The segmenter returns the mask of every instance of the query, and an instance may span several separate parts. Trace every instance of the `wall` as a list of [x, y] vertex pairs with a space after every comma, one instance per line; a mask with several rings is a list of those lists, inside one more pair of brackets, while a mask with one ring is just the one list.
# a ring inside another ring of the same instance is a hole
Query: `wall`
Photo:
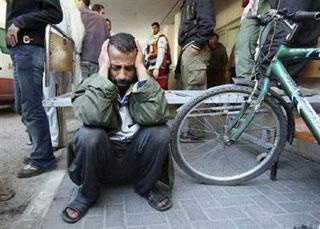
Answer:
[[4, 28], [5, 24], [5, 19], [6, 5], [5, 0], [0, 0], [0, 27], [3, 28]]
[[[170, 52], [172, 59], [173, 57], [173, 63], [175, 63], [174, 60], [174, 44], [175, 38], [174, 34], [175, 28], [174, 24], [169, 24], [171, 25], [166, 25], [162, 26], [162, 28], [161, 32], [166, 35], [167, 38], [169, 43], [171, 54]], [[172, 70], [171, 73], [169, 75], [168, 87], [169, 89], [173, 89], [175, 85], [174, 76], [174, 75]]]
[[222, 1], [216, 1], [215, 10], [216, 8], [216, 25], [215, 30], [220, 36], [220, 42], [223, 43], [227, 50], [228, 55], [229, 55], [231, 51], [235, 41], [239, 26], [240, 22], [241, 13], [242, 13], [241, 1], [239, 0], [226, 0]]
[[218, 30], [227, 25], [235, 21], [240, 19], [241, 13], [242, 13], [241, 0], [226, 0], [220, 1], [222, 0], [217, 0], [215, 1], [216, 23], [216, 28], [214, 29]]

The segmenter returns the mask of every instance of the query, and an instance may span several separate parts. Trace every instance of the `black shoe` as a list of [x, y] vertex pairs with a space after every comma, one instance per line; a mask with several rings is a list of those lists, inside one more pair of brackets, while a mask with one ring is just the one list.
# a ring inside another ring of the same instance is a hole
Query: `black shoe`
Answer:
[[27, 178], [39, 175], [44, 172], [47, 171], [51, 170], [55, 168], [56, 168], [56, 164], [55, 164], [49, 168], [46, 169], [33, 167], [31, 164], [28, 164], [18, 172], [17, 177], [20, 178]]
[[180, 135], [180, 142], [183, 143], [197, 143], [204, 142], [205, 140], [205, 138], [201, 136], [196, 136], [189, 133], [184, 133]]

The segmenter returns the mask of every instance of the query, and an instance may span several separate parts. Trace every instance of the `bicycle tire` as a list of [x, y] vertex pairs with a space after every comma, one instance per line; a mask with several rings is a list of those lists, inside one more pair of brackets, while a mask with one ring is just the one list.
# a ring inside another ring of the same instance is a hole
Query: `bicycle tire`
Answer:
[[[182, 106], [175, 119], [172, 125], [172, 149], [174, 158], [181, 169], [200, 183], [224, 185], [236, 185], [254, 178], [266, 171], [278, 158], [285, 145], [287, 132], [287, 122], [280, 105], [272, 97], [267, 96], [256, 113], [254, 118], [248, 127], [237, 141], [233, 142], [229, 146], [224, 143], [223, 136], [225, 129], [226, 122], [230, 121], [238, 112], [246, 98], [250, 95], [253, 88], [231, 84], [212, 88]], [[182, 137], [184, 132], [189, 128], [193, 119], [194, 121], [199, 120], [199, 125], [192, 124], [191, 129], [196, 129], [203, 132], [205, 136], [201, 138], [196, 138], [190, 143], [185, 143], [185, 139]], [[262, 161], [260, 160], [262, 152], [266, 155]], [[224, 101], [227, 99], [232, 99], [229, 101]], [[256, 162], [259, 157], [260, 162]], [[204, 120], [208, 115], [208, 119]]]

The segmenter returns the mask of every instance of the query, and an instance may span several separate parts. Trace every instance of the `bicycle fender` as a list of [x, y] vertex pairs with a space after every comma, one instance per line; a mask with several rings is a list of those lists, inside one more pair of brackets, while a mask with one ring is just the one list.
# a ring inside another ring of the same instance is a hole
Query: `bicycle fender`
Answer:
[[[283, 98], [283, 97], [270, 88], [269, 93], [270, 91], [271, 96], [276, 99], [277, 102], [284, 108], [287, 119], [287, 124], [288, 122], [287, 129], [287, 142], [291, 144], [292, 144], [294, 138], [295, 130], [295, 123], [294, 116], [292, 112], [292, 109], [293, 107], [289, 105], [288, 104]], [[254, 83], [252, 81], [248, 80], [237, 80], [236, 84], [238, 85], [252, 88], [254, 85]]]
[[287, 119], [287, 142], [291, 144], [292, 144], [294, 138], [295, 130], [295, 123], [294, 116], [292, 111], [293, 107], [288, 104], [283, 98], [283, 97], [274, 91], [275, 90], [270, 89], [269, 91], [273, 98], [275, 98], [280, 104], [284, 109], [286, 113], [285, 112]]

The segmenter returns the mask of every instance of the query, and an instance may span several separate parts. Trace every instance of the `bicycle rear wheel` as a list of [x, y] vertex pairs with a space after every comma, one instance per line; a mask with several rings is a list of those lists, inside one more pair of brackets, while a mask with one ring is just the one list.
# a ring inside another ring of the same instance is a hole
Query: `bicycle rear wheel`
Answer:
[[252, 89], [247, 87], [235, 85], [223, 85], [206, 91], [205, 93], [184, 105], [178, 113], [174, 121], [172, 128], [172, 147], [173, 155], [178, 165], [188, 174], [196, 179], [201, 183], [212, 184], [235, 185], [256, 177], [268, 169], [277, 158], [283, 149], [286, 141], [287, 126], [286, 119], [281, 109], [281, 107], [275, 100], [268, 96], [256, 113], [254, 118], [248, 127], [237, 141], [226, 144], [224, 136], [226, 127], [239, 111], [244, 103], [250, 95]]

